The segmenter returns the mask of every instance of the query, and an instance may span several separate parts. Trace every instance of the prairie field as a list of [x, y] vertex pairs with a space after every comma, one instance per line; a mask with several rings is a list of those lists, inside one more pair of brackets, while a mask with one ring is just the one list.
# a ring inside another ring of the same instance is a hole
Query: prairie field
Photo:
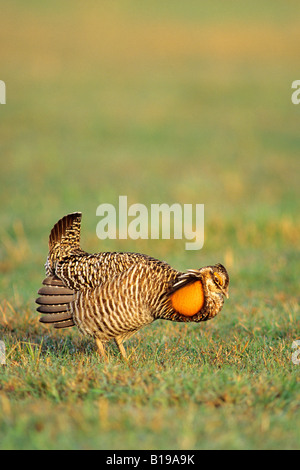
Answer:
[[[6, 105], [0, 105], [0, 339], [5, 345], [5, 364], [0, 365], [0, 449], [101, 449], [105, 450], [300, 449], [300, 366], [298, 358], [300, 334], [299, 291], [300, 201], [300, 106], [292, 103], [292, 81], [299, 79], [299, 2], [279, 0], [268, 2], [230, 0], [223, 2], [117, 0], [113, 2], [46, 2], [10, 0], [1, 5], [1, 59], [0, 78], [6, 85]], [[159, 321], [147, 327], [124, 344], [130, 359], [125, 364], [114, 344], [108, 344], [109, 364], [100, 361], [93, 341], [80, 335], [77, 329], [55, 330], [39, 323], [35, 300], [43, 279], [50, 229], [64, 214], [82, 211], [82, 248], [89, 252], [126, 251], [145, 253], [166, 261], [181, 271], [221, 262], [230, 274], [230, 296], [219, 315], [209, 322], [184, 324]], [[204, 204], [204, 244], [202, 250], [185, 250], [185, 239], [98, 239], [96, 208], [103, 203], [118, 205], [119, 195], [127, 195], [128, 204]]]

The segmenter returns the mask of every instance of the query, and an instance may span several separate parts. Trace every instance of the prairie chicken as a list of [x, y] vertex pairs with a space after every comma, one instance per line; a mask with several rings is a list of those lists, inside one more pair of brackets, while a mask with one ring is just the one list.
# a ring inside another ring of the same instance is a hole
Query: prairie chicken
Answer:
[[76, 212], [65, 216], [54, 225], [49, 237], [49, 252], [45, 266], [47, 276], [43, 282], [43, 286], [37, 293], [41, 296], [35, 300], [38, 305], [37, 311], [43, 314], [39, 322], [52, 324], [56, 328], [64, 328], [76, 325], [81, 332], [95, 338], [99, 354], [107, 361], [104, 344], [114, 338], [122, 356], [126, 358], [123, 342], [144, 326], [160, 319], [181, 322], [197, 322], [209, 320], [219, 314], [224, 302], [224, 295], [228, 298], [229, 277], [225, 268], [220, 264], [199, 269], [190, 269], [185, 272], [178, 271], [165, 262], [143, 254], [133, 253], [104, 252], [95, 254], [89, 254], [80, 248], [81, 213]]

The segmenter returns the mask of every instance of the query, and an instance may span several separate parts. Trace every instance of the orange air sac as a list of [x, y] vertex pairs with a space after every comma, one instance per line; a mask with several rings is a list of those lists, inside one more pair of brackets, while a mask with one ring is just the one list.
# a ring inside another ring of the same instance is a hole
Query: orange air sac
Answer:
[[175, 311], [185, 316], [192, 316], [200, 311], [204, 303], [204, 296], [203, 289], [202, 285], [200, 281], [196, 281], [181, 288], [176, 291], [172, 294], [171, 299], [172, 305]]

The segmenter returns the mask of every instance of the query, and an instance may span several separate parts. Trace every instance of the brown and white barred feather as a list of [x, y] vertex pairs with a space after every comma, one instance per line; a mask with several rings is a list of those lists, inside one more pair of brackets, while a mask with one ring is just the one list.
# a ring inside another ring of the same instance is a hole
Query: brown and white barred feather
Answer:
[[62, 328], [76, 325], [81, 332], [95, 338], [99, 351], [105, 356], [103, 342], [115, 339], [122, 355], [126, 356], [122, 342], [144, 326], [158, 319], [175, 321], [196, 322], [205, 321], [213, 317], [221, 310], [224, 301], [223, 295], [227, 296], [229, 279], [226, 269], [221, 265], [209, 266], [196, 270], [189, 270], [185, 273], [177, 271], [168, 264], [146, 255], [135, 253], [108, 253], [89, 254], [80, 249], [80, 233], [81, 213], [72, 213], [59, 220], [50, 233], [49, 242], [49, 253], [45, 267], [47, 276], [43, 283], [43, 287], [37, 292], [41, 295], [36, 301], [39, 305], [37, 310], [44, 315], [40, 318], [40, 322], [53, 324], [55, 328]]

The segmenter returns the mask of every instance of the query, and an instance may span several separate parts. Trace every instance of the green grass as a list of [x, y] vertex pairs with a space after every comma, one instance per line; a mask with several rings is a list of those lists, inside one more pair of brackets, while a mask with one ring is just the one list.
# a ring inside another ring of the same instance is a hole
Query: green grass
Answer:
[[1, 374], [1, 447], [43, 448], [158, 449], [237, 448], [297, 448], [299, 441], [299, 372], [291, 360], [291, 344], [295, 335], [297, 308], [286, 301], [284, 312], [259, 298], [250, 306], [244, 302], [231, 309], [230, 315], [221, 316], [218, 321], [200, 327], [193, 325], [156, 324], [151, 326], [130, 342], [128, 349], [130, 356], [129, 364], [122, 363], [114, 346], [109, 348], [110, 364], [101, 364], [91, 343], [75, 334], [42, 333], [32, 314], [27, 313], [21, 325], [11, 310], [7, 308], [5, 335], [8, 352], [8, 364]]
[[[51, 10], [39, 2], [13, 0], [3, 8], [0, 41], [4, 45], [0, 79], [6, 82], [8, 104], [0, 107], [0, 204], [0, 340], [6, 341], [7, 365], [0, 367], [0, 449], [28, 449], [300, 449], [300, 407], [299, 378], [300, 366], [291, 362], [293, 340], [300, 339], [299, 290], [299, 252], [300, 234], [299, 211], [299, 107], [291, 103], [291, 82], [299, 77], [297, 41], [299, 37], [297, 2], [276, 1], [267, 12], [258, 2], [246, 2], [242, 9], [235, 0], [214, 8], [211, 2], [173, 2], [172, 12], [155, 0], [148, 8], [136, 0], [95, 7], [90, 1], [84, 6], [56, 2]], [[209, 323], [184, 325], [160, 321], [144, 329], [125, 345], [130, 356], [129, 364], [123, 364], [114, 345], [109, 345], [110, 364], [100, 363], [92, 341], [73, 330], [54, 332], [39, 323], [34, 301], [44, 275], [48, 235], [53, 224], [66, 213], [78, 210], [83, 212], [82, 247], [89, 251], [139, 251], [166, 260], [179, 270], [222, 261], [228, 269], [231, 278], [230, 295], [220, 315]], [[184, 251], [185, 240], [98, 240], [96, 236], [96, 207], [103, 202], [117, 204], [119, 195], [128, 195], [128, 203], [205, 203], [205, 242], [202, 251]]]

